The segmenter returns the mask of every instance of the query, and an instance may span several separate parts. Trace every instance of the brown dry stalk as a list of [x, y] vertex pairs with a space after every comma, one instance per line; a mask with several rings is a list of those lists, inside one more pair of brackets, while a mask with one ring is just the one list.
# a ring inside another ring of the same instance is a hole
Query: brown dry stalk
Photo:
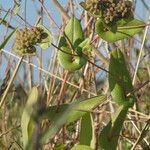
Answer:
[[22, 56], [19, 60], [18, 64], [17, 65], [11, 78], [5, 91], [0, 102], [0, 109], [2, 107], [5, 101], [6, 97], [13, 82], [15, 78], [21, 64], [24, 57]]

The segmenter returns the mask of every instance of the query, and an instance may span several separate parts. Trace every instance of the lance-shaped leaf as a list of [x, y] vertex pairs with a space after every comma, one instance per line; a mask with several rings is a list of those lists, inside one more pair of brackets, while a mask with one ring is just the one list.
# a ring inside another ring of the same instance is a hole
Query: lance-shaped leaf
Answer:
[[53, 138], [54, 136], [64, 124], [70, 124], [68, 123], [73, 122], [79, 119], [87, 113], [85, 112], [90, 110], [99, 104], [103, 101], [105, 100], [105, 96], [98, 96], [82, 101], [76, 100], [76, 101], [70, 104], [68, 104], [60, 105], [58, 109], [58, 106], [53, 106], [49, 107], [43, 115], [43, 118], [46, 118], [50, 120], [51, 121], [51, 125], [48, 130], [46, 130], [42, 137], [41, 142], [42, 143], [44, 143], [49, 139]]
[[127, 20], [123, 19], [118, 21], [115, 26], [117, 27], [116, 31], [110, 29], [114, 28], [113, 27], [109, 27], [111, 28], [109, 29], [107, 25], [103, 23], [104, 22], [100, 19], [96, 22], [96, 26], [95, 29], [97, 34], [103, 39], [108, 42], [116, 42], [116, 41], [124, 39], [129, 38], [143, 30], [144, 26], [145, 28], [145, 23], [139, 20], [135, 19], [128, 21], [130, 20]]
[[79, 44], [84, 40], [84, 37], [80, 21], [76, 18], [74, 17], [72, 17], [69, 21], [65, 28], [65, 34], [70, 41], [74, 47], [75, 49], [78, 45]]
[[21, 119], [21, 125], [22, 133], [22, 137], [24, 148], [28, 145], [30, 139], [31, 139], [34, 128], [34, 124], [33, 122], [32, 115], [34, 111], [34, 106], [37, 102], [38, 98], [38, 91], [37, 87], [33, 87], [30, 94], [24, 109], [23, 112]]
[[8, 42], [14, 34], [16, 31], [16, 29], [14, 29], [8, 36], [2, 43], [1, 45], [0, 43], [0, 51], [3, 47], [4, 49], [4, 47]]
[[99, 137], [99, 144], [102, 149], [107, 150], [116, 150], [117, 144], [118, 144], [118, 140], [120, 133], [121, 130], [123, 125], [124, 120], [128, 111], [128, 109], [122, 106], [120, 106], [118, 110], [114, 113], [112, 119], [102, 130]]
[[85, 145], [89, 146], [94, 149], [95, 149], [96, 140], [95, 137], [94, 123], [92, 115], [89, 113], [88, 113], [82, 117], [81, 122], [80, 137], [80, 143], [81, 145]]
[[127, 97], [127, 95], [133, 91], [133, 88], [131, 78], [125, 61], [124, 57], [122, 53], [119, 49], [118, 49], [111, 51], [111, 55], [109, 67], [109, 88], [111, 92], [112, 97], [115, 102], [120, 105], [123, 105], [127, 107], [132, 107], [134, 103], [134, 96], [130, 95], [132, 96]]

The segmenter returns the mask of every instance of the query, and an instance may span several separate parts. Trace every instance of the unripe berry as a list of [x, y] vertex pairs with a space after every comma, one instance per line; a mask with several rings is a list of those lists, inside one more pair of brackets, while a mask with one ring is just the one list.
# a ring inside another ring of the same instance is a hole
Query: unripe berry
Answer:
[[21, 55], [23, 55], [27, 53], [32, 53], [36, 51], [35, 47], [33, 46], [36, 45], [38, 42], [39, 44], [42, 40], [43, 39], [47, 37], [48, 36], [43, 36], [45, 33], [46, 35], [48, 34], [44, 32], [43, 29], [42, 29], [38, 27], [34, 27], [30, 29], [26, 28], [24, 30], [18, 29], [16, 33], [16, 37], [14, 43], [13, 49]]

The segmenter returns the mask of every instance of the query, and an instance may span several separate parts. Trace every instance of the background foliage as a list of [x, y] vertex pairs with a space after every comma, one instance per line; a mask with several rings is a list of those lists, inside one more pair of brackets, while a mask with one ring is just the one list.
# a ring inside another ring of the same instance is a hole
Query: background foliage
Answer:
[[[138, 10], [142, 10], [146, 13], [149, 8], [148, 1], [141, 0], [139, 5], [139, 1], [133, 1], [134, 7], [134, 16], [136, 19], [126, 23], [122, 22], [117, 23], [117, 27], [124, 27], [121, 32], [119, 28], [114, 32], [113, 24], [109, 28], [109, 32], [104, 29], [109, 27], [100, 20], [96, 19], [81, 7], [80, 2], [75, 0], [61, 1], [54, 0], [50, 1], [45, 0], [35, 1], [23, 1], [9, 1], [9, 5], [2, 0], [0, 10], [0, 31], [1, 31], [0, 56], [0, 149], [27, 149], [64, 150], [62, 149], [81, 150], [103, 149], [110, 150], [117, 149], [121, 150], [128, 149], [150, 149], [150, 136], [149, 131], [150, 117], [149, 80], [150, 76], [149, 53], [149, 33], [148, 29], [149, 23], [149, 13], [144, 19], [139, 17]], [[35, 45], [36, 49], [36, 56], [27, 55], [23, 56], [18, 55], [13, 49], [14, 41], [17, 29], [32, 28], [36, 26], [43, 28], [48, 37], [41, 42]]]

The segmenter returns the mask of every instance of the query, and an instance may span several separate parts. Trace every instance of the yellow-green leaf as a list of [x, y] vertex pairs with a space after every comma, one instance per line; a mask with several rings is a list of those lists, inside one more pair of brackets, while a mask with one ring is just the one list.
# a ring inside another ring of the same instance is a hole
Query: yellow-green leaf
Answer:
[[31, 138], [33, 132], [34, 126], [32, 118], [32, 114], [34, 110], [34, 106], [37, 102], [38, 98], [38, 91], [37, 87], [33, 87], [29, 96], [27, 102], [23, 111], [23, 113], [21, 119], [21, 123], [22, 135], [22, 139], [24, 147], [24, 148], [26, 147], [28, 143], [30, 138]]
[[78, 145], [74, 147], [70, 150], [95, 150], [89, 147], [90, 146], [83, 145]]
[[[130, 20], [126, 20], [124, 19], [120, 20], [116, 23], [117, 27], [116, 31], [114, 32], [109, 29], [108, 26], [105, 25], [101, 19], [100, 19], [98, 20], [97, 20], [95, 28], [96, 32], [100, 37], [101, 38], [108, 42], [116, 42], [116, 41], [124, 39], [129, 38], [143, 30], [145, 26], [145, 23], [139, 20], [135, 19], [128, 21]], [[111, 26], [110, 28], [112, 28]]]
[[49, 139], [53, 138], [54, 136], [58, 131], [64, 124], [68, 124], [75, 121], [79, 119], [86, 114], [86, 111], [90, 110], [100, 103], [105, 100], [105, 96], [95, 96], [97, 97], [90, 98], [86, 100], [82, 101], [77, 100], [74, 102], [70, 104], [68, 104], [60, 105], [58, 110], [58, 106], [53, 106], [49, 107], [43, 115], [43, 116], [45, 119], [49, 119], [51, 122], [51, 124], [48, 130], [46, 130], [42, 137], [41, 142], [42, 143], [44, 143]]

